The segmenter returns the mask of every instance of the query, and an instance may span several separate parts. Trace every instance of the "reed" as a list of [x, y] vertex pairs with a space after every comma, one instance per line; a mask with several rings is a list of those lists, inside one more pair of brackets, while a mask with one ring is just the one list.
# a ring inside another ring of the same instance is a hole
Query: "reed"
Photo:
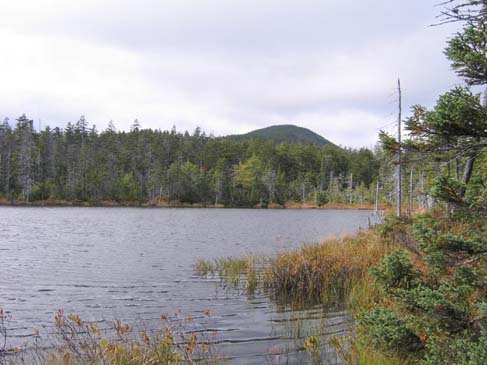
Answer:
[[370, 283], [368, 270], [392, 249], [391, 245], [385, 243], [373, 228], [353, 236], [328, 240], [316, 245], [304, 245], [299, 250], [280, 253], [273, 257], [265, 257], [257, 258], [249, 256], [241, 258], [224, 258], [211, 261], [199, 260], [195, 263], [194, 268], [195, 273], [201, 275], [218, 274], [222, 280], [235, 285], [242, 283], [241, 276], [246, 277], [248, 287], [262, 287], [275, 299], [283, 298], [294, 299], [305, 302], [322, 302], [326, 303], [347, 298], [350, 304], [356, 305], [363, 300], [364, 291], [373, 291], [372, 286], [363, 287], [358, 284], [363, 282]]
[[[271, 299], [280, 304], [298, 305], [301, 309], [311, 304], [337, 305], [348, 308], [352, 316], [375, 306], [383, 301], [383, 295], [374, 283], [368, 269], [377, 265], [382, 258], [393, 251], [396, 247], [393, 239], [389, 239], [379, 228], [369, 228], [352, 236], [330, 239], [316, 245], [304, 245], [299, 249], [288, 252], [282, 252], [274, 256], [255, 258], [250, 257], [217, 259], [212, 261], [200, 260], [194, 265], [195, 273], [203, 275], [219, 275], [224, 283], [245, 287], [254, 290], [258, 288], [267, 292]], [[329, 344], [345, 364], [400, 364], [400, 361], [371, 350], [366, 341], [367, 336], [361, 333], [359, 328], [350, 329], [350, 335], [332, 339]], [[315, 341], [319, 337], [310, 333], [304, 347], [315, 363], [320, 357], [317, 352], [323, 345]]]
[[383, 239], [377, 229], [371, 229], [360, 231], [355, 235], [327, 240], [317, 245], [305, 245], [299, 250], [292, 252], [282, 253], [270, 261], [266, 269], [265, 284], [275, 295], [321, 302], [327, 304], [334, 302], [346, 304], [351, 309], [369, 305], [373, 298], [377, 293], [371, 282], [369, 269], [378, 263], [382, 257], [394, 250], [394, 245]]
[[34, 329], [34, 342], [8, 351], [0, 352], [0, 364], [4, 365], [15, 364], [62, 365], [93, 364], [116, 365], [154, 365], [164, 364], [168, 365], [191, 364], [219, 364], [224, 362], [223, 357], [218, 354], [215, 347], [215, 334], [194, 332], [191, 325], [192, 317], [183, 317], [179, 311], [171, 316], [165, 314], [161, 315], [162, 325], [159, 330], [141, 330], [117, 320], [110, 330], [101, 330], [97, 323], [84, 321], [77, 315], [65, 315], [61, 309], [55, 316], [55, 325], [56, 333], [51, 347], [47, 349], [40, 347], [41, 337], [39, 330]]
[[193, 270], [196, 275], [207, 276], [217, 276], [223, 281], [236, 287], [242, 286], [250, 292], [254, 292], [258, 288], [262, 281], [262, 268], [264, 267], [266, 259], [262, 257], [244, 256], [245, 257], [235, 258], [229, 257], [210, 260], [198, 259], [193, 266]]

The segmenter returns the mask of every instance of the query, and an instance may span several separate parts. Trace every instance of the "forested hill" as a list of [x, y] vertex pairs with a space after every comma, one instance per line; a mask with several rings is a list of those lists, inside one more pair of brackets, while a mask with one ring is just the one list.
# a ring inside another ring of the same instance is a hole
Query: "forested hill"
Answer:
[[331, 142], [311, 130], [293, 125], [275, 125], [272, 126], [252, 131], [248, 133], [239, 135], [232, 135], [227, 137], [236, 140], [248, 140], [255, 139], [272, 140], [276, 142], [314, 144], [319, 146], [323, 146], [327, 144], [331, 144]]
[[372, 188], [379, 169], [377, 158], [369, 149], [351, 150], [327, 144], [322, 147], [315, 144], [291, 143], [280, 143], [270, 140], [237, 140], [207, 136], [198, 127], [193, 133], [144, 129], [136, 121], [129, 131], [117, 131], [112, 122], [106, 130], [99, 132], [82, 117], [75, 123], [68, 123], [65, 128], [46, 128], [41, 131], [34, 130], [32, 121], [24, 115], [12, 122], [7, 119], [0, 125], [0, 199], [33, 201], [38, 200], [98, 201], [103, 200], [148, 202], [155, 201], [214, 204], [229, 206], [253, 206], [257, 204], [311, 201], [318, 203], [331, 202], [370, 202]]

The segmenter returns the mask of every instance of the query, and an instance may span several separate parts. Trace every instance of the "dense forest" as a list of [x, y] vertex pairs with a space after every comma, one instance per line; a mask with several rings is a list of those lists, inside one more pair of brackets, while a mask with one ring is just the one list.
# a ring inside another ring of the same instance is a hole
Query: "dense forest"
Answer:
[[174, 126], [171, 131], [143, 129], [136, 120], [129, 131], [117, 131], [112, 121], [106, 130], [99, 132], [82, 116], [76, 123], [68, 123], [64, 129], [48, 127], [41, 131], [34, 130], [33, 121], [22, 114], [12, 126], [7, 118], [0, 126], [0, 198], [12, 201], [59, 200], [95, 202], [105, 200], [130, 202], [156, 202], [165, 201], [233, 206], [249, 206], [275, 204], [290, 202], [314, 202], [317, 206], [328, 202], [343, 203], [358, 203], [373, 202], [379, 164], [377, 156], [368, 149], [351, 150], [328, 144], [321, 147], [315, 144], [285, 143], [262, 139], [240, 140], [208, 136], [198, 128], [192, 134], [177, 132]]

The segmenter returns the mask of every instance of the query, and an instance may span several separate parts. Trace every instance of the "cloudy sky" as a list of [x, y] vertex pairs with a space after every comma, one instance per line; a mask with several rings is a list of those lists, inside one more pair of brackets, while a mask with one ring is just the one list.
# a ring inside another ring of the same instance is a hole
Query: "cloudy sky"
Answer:
[[174, 125], [180, 130], [193, 130], [197, 126], [216, 136], [244, 132], [274, 124], [295, 124], [309, 128], [338, 144], [356, 147], [374, 145], [379, 128], [392, 131], [396, 112], [396, 80], [400, 76], [403, 88], [405, 111], [413, 104], [433, 105], [438, 94], [459, 83], [442, 52], [446, 40], [454, 30], [451, 26], [429, 27], [439, 12], [438, 0], [184, 0], [0, 0], [0, 117], [15, 118], [24, 113], [42, 125], [63, 126], [69, 121], [75, 122], [82, 114], [101, 131], [112, 119], [118, 129], [127, 129], [137, 117], [143, 127], [169, 129]]

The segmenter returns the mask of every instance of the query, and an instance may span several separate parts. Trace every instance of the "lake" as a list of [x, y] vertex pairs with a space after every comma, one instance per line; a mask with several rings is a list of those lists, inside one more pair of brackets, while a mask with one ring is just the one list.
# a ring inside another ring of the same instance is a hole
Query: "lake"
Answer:
[[[229, 357], [231, 364], [260, 364], [273, 361], [269, 357], [272, 351], [284, 351], [293, 347], [293, 324], [297, 322], [311, 326], [319, 320], [325, 335], [343, 332], [346, 317], [342, 311], [329, 310], [325, 313], [318, 307], [299, 312], [274, 304], [261, 292], [252, 296], [220, 284], [219, 280], [193, 275], [192, 265], [199, 257], [208, 259], [249, 254], [272, 254], [331, 236], [354, 232], [367, 225], [372, 212], [347, 210], [266, 210], [240, 209], [161, 209], [139, 208], [42, 208], [0, 207], [0, 306], [12, 314], [9, 336], [10, 345], [26, 340], [32, 335], [34, 326], [45, 332], [51, 332], [55, 311], [62, 308], [67, 313], [78, 313], [83, 319], [97, 321], [107, 326], [116, 318], [150, 329], [160, 324], [159, 320], [161, 313], [173, 313], [178, 310], [195, 318], [194, 325], [198, 330], [209, 330], [216, 333], [221, 353]], [[290, 350], [291, 363], [303, 361], [299, 354]], [[208, 310], [212, 313], [210, 319], [201, 315]], [[330, 364], [334, 357], [330, 352]]]

